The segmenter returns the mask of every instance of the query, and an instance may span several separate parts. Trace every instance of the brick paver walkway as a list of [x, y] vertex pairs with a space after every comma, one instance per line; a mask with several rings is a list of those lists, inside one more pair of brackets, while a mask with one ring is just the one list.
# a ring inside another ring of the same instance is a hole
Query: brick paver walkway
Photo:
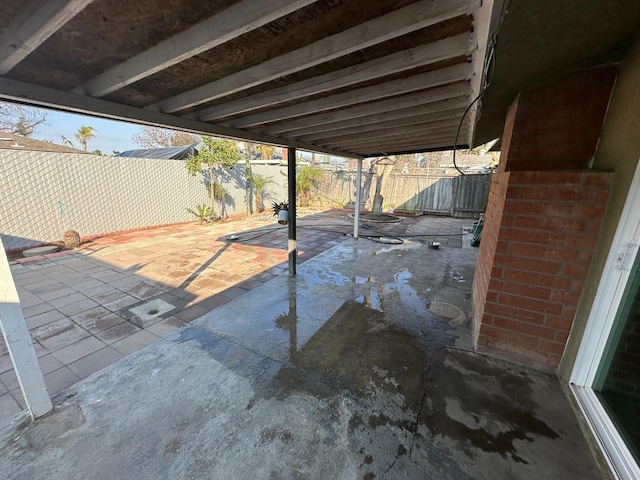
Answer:
[[[287, 272], [287, 228], [276, 224], [273, 217], [266, 216], [210, 225], [184, 224], [122, 233], [98, 238], [77, 250], [11, 261], [11, 269], [48, 389], [52, 395], [108, 365], [276, 276]], [[352, 231], [352, 221], [345, 217], [348, 212], [339, 210], [314, 214], [298, 219], [299, 263], [304, 261], [339, 243]], [[406, 235], [438, 234], [437, 240], [451, 247], [461, 247], [462, 220], [430, 216], [418, 219], [406, 219], [399, 224], [371, 224], [375, 230], [362, 229], [362, 235], [389, 232]], [[0, 418], [6, 418], [25, 407], [4, 341], [0, 338]], [[131, 309], [158, 313], [142, 328]], [[238, 235], [236, 240], [228, 240], [228, 235]], [[425, 241], [437, 238], [418, 237]]]

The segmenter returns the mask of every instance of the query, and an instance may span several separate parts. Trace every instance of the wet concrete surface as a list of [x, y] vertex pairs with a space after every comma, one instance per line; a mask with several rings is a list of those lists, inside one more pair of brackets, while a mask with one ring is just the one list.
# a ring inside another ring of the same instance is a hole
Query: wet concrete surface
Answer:
[[219, 479], [314, 479], [395, 478], [482, 479], [599, 478], [587, 447], [556, 378], [471, 353], [470, 294], [476, 251], [470, 247], [431, 249], [418, 240], [395, 245], [349, 240], [300, 265], [296, 279], [281, 275], [58, 394], [54, 413], [33, 423], [18, 416], [0, 427], [0, 472], [7, 479]]

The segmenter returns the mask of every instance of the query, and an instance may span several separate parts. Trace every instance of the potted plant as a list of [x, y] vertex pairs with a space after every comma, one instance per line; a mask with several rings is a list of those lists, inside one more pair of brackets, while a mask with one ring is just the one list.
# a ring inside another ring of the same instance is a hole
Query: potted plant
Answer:
[[273, 202], [272, 209], [274, 216], [277, 216], [279, 224], [286, 225], [288, 224], [288, 210], [289, 206], [287, 202]]

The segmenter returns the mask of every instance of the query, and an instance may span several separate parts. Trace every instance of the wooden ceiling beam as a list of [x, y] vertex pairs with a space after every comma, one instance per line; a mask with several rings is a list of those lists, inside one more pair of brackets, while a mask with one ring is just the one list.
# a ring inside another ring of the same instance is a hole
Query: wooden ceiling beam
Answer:
[[285, 107], [238, 118], [228, 122], [221, 122], [225, 125], [243, 129], [260, 127], [267, 124], [280, 122], [286, 119], [304, 116], [315, 113], [320, 113], [330, 110], [348, 107], [352, 105], [367, 103], [416, 91], [459, 82], [468, 79], [470, 71], [468, 64], [464, 63], [424, 73], [338, 94], [332, 95]]
[[65, 24], [94, 0], [49, 0], [42, 2], [33, 2], [31, 8], [27, 9], [21, 17], [15, 21], [9, 29], [0, 37], [0, 75], [5, 75]]
[[303, 136], [294, 135], [295, 138], [301, 141], [312, 142], [330, 138], [337, 139], [348, 135], [357, 134], [363, 134], [388, 128], [404, 126], [411, 126], [417, 124], [426, 124], [430, 123], [439, 124], [445, 123], [452, 119], [458, 122], [465, 109], [463, 105], [458, 108], [437, 112], [424, 113], [424, 109], [409, 109], [413, 114], [405, 114], [401, 117], [390, 120], [388, 115], [379, 115], [377, 121], [346, 128], [339, 128]]
[[383, 115], [396, 110], [448, 100], [458, 101], [462, 98], [466, 99], [469, 92], [468, 84], [464, 82], [422, 91], [416, 93], [355, 106], [348, 108], [304, 117], [292, 120], [280, 122], [269, 127], [260, 129], [263, 133], [276, 135], [283, 134], [290, 135], [320, 131], [327, 125], [337, 122], [349, 120], [354, 120], [358, 118], [379, 114]]
[[480, 0], [449, 0], [445, 2], [434, 2], [430, 0], [420, 0], [412, 4], [306, 46], [220, 79], [149, 105], [147, 108], [168, 113], [178, 112], [219, 98], [263, 84], [286, 75], [301, 71], [329, 61], [412, 32], [459, 16], [472, 14], [480, 5]]
[[266, 107], [276, 107], [280, 104], [350, 86], [359, 83], [374, 80], [382, 76], [388, 76], [445, 60], [469, 54], [473, 47], [470, 33], [464, 33], [431, 43], [398, 52], [357, 65], [342, 69], [269, 91], [211, 107], [197, 112], [189, 116], [204, 121], [219, 121], [230, 117], [248, 113], [254, 110]]
[[243, 0], [191, 28], [172, 37], [95, 77], [74, 89], [73, 92], [97, 97], [101, 97], [199, 54], [223, 44], [253, 30], [317, 1], [315, 0], [251, 0]]

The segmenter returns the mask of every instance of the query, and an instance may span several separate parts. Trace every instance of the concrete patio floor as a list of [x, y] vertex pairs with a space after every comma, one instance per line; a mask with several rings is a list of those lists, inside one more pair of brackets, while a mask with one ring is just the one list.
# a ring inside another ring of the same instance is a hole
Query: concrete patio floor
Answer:
[[[117, 233], [97, 238], [78, 249], [40, 257], [20, 258], [11, 262], [11, 268], [49, 393], [52, 395], [219, 306], [287, 271], [287, 227], [277, 225], [273, 216], [267, 215], [203, 226], [196, 223]], [[340, 210], [319, 211], [306, 210], [300, 219], [298, 233], [299, 261], [303, 262], [347, 238], [341, 233], [352, 232], [352, 221], [347, 218], [348, 211]], [[400, 224], [376, 225], [381, 229], [403, 233], [432, 234], [444, 245], [461, 247], [462, 220], [439, 217], [405, 218]], [[0, 419], [8, 418], [24, 409], [24, 401], [3, 340], [0, 334]], [[238, 240], [228, 241], [226, 236], [237, 233]], [[143, 315], [150, 311], [157, 311], [152, 315]], [[448, 237], [453, 232], [459, 236]]]
[[476, 254], [466, 237], [458, 248], [428, 249], [421, 238], [410, 238], [400, 245], [349, 239], [301, 264], [295, 279], [284, 272], [55, 395], [55, 412], [32, 423], [21, 414], [0, 424], [0, 470], [6, 479], [158, 479], [265, 478], [278, 479], [427, 478], [450, 479], [588, 479], [600, 477], [572, 412], [555, 377], [471, 353], [470, 292]]

